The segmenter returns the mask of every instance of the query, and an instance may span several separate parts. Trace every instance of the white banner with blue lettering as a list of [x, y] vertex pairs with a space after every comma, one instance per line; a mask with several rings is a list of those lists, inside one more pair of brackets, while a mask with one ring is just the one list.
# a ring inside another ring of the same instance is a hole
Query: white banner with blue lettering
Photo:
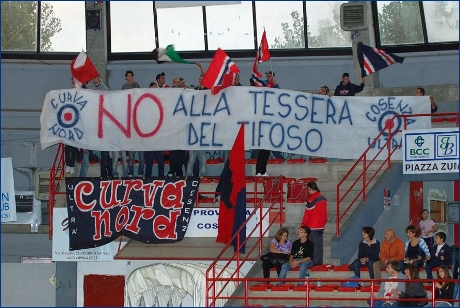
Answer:
[[1, 158], [1, 207], [1, 222], [17, 221], [16, 206], [15, 193], [13, 171], [13, 165], [11, 156], [6, 158]]
[[[173, 150], [177, 149], [202, 150], [220, 150], [231, 149], [241, 123], [245, 122], [245, 148], [276, 150], [289, 153], [346, 159], [357, 159], [395, 114], [430, 114], [430, 97], [401, 96], [393, 97], [332, 97], [282, 89], [247, 87], [228, 87], [215, 96], [211, 95], [209, 90], [173, 89], [142, 89], [120, 90], [108, 92], [83, 89], [67, 89], [50, 91], [46, 96], [41, 116], [41, 144], [43, 149], [60, 142], [80, 148], [99, 150]], [[430, 117], [409, 118], [407, 129], [431, 129]], [[402, 119], [396, 119], [392, 131], [403, 129]], [[375, 150], [384, 144], [386, 135], [374, 145]], [[396, 139], [394, 145], [401, 144]]]

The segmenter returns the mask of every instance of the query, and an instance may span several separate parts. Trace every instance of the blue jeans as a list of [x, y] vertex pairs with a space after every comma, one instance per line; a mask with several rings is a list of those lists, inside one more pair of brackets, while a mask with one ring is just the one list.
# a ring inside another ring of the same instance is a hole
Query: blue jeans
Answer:
[[128, 171], [128, 175], [134, 175], [134, 157], [136, 153], [137, 152], [138, 158], [138, 175], [140, 176], [144, 175], [144, 151], [134, 151], [129, 151], [129, 155], [128, 153], [129, 158]]
[[122, 165], [123, 171], [123, 175], [125, 178], [128, 174], [128, 168], [126, 160], [126, 152], [124, 151], [114, 151], [112, 152], [113, 168], [113, 175], [114, 177], [118, 177], [119, 176], [118, 169], [117, 170], [118, 163], [119, 153], [121, 153]]
[[354, 271], [355, 276], [360, 277], [360, 268], [363, 267], [368, 267], [370, 279], [374, 279], [373, 265], [374, 261], [370, 260], [369, 260], [363, 265], [361, 264], [359, 259], [355, 259], [351, 265], [350, 264], [350, 268]]
[[276, 159], [283, 159], [284, 161], [284, 157], [282, 153], [283, 152], [278, 151], [272, 151], [273, 154]]
[[[308, 268], [311, 268], [313, 265], [313, 261], [311, 260], [309, 261], [300, 263], [299, 265], [300, 267], [300, 271], [299, 278], [300, 278], [304, 279], [306, 276]], [[282, 265], [281, 270], [279, 276], [279, 278], [286, 278], [287, 274], [288, 271], [293, 269], [292, 268], [289, 262], [287, 262]], [[283, 281], [281, 282], [277, 283], [279, 284], [284, 284], [285, 282]], [[300, 258], [296, 258], [298, 259], [294, 259], [294, 261], [300, 260]]]
[[[373, 304], [375, 304], [371, 307], [383, 307], [383, 304], [386, 303], [382, 300], [374, 300]], [[393, 303], [385, 305], [388, 306], [394, 306], [394, 307], [398, 306], [398, 303], [396, 302]], [[368, 305], [370, 305], [370, 300], [367, 300]]]
[[186, 171], [187, 176], [193, 176], [193, 167], [196, 160], [198, 159], [199, 167], [200, 165], [199, 171], [199, 175], [201, 176], [206, 175], [207, 170], [206, 169], [206, 151], [202, 150], [189, 150], [189, 159], [187, 165], [187, 173]]
[[151, 177], [152, 175], [152, 170], [154, 158], [156, 160], [158, 167], [158, 177], [164, 177], [164, 151], [146, 151], [145, 154], [145, 167], [146, 165], [145, 176], [147, 177]]
[[89, 166], [89, 154], [90, 154], [89, 150], [83, 150], [82, 148], [82, 160], [79, 177], [86, 177]]
[[224, 163], [226, 162], [229, 156], [229, 152], [231, 151], [228, 150], [221, 150], [221, 158], [223, 159]]

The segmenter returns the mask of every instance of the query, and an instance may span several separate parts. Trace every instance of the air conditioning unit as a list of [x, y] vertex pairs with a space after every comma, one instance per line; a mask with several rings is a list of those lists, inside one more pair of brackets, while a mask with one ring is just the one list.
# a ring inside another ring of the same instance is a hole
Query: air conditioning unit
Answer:
[[38, 232], [38, 226], [42, 223], [42, 219], [41, 202], [35, 196], [35, 191], [16, 191], [15, 193], [16, 209], [17, 221], [6, 222], [2, 222], [2, 224], [27, 224], [31, 226], [31, 232]]
[[43, 201], [49, 201], [50, 176], [50, 172], [48, 171], [45, 171], [41, 172], [36, 172], [35, 177], [35, 195], [38, 200]]
[[340, 14], [340, 23], [341, 29], [345, 31], [366, 30], [368, 26], [367, 7], [365, 2], [351, 2], [349, 3], [345, 3], [341, 5]]

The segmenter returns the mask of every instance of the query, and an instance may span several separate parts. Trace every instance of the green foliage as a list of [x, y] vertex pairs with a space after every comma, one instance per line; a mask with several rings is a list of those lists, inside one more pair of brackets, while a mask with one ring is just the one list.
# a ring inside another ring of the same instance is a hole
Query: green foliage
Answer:
[[381, 41], [383, 45], [404, 44], [419, 43], [423, 43], [423, 36], [421, 20], [419, 6], [419, 2], [399, 1], [394, 1], [387, 4], [383, 5], [382, 11], [378, 17], [379, 21], [380, 35]]
[[458, 31], [458, 18], [459, 6], [457, 1], [450, 2], [451, 6], [449, 9], [449, 3], [446, 1], [435, 1], [435, 10], [433, 16], [439, 29], [453, 29]]
[[[2, 1], [1, 5], [2, 11], [2, 51], [35, 51], [37, 47], [38, 2], [34, 1], [27, 2], [13, 1]], [[41, 21], [40, 51], [53, 51], [51, 40], [52, 36], [62, 30], [60, 19], [54, 16], [53, 6], [49, 3], [45, 2], [41, 2], [41, 12], [42, 16]]]
[[[340, 27], [340, 16], [334, 16], [334, 20], [326, 19], [320, 20], [318, 25], [319, 29], [319, 35], [315, 36], [310, 33], [310, 24], [307, 24], [307, 31], [308, 47], [313, 48], [347, 46], [351, 46], [351, 40], [347, 32], [342, 31]], [[292, 23], [292, 28], [287, 22], [281, 23], [281, 26], [284, 34], [284, 38], [278, 37], [275, 38], [275, 43], [271, 45], [271, 48], [283, 49], [284, 48], [305, 48], [305, 43], [304, 22], [303, 17], [301, 17], [298, 11], [291, 11]], [[334, 3], [334, 11], [340, 11], [340, 3]]]

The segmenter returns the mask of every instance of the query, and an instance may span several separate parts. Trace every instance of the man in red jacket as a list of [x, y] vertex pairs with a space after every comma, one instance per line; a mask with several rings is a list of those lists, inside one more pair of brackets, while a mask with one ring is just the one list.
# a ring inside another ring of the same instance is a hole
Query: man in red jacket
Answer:
[[305, 212], [301, 224], [310, 227], [311, 231], [309, 238], [313, 242], [314, 246], [313, 261], [314, 265], [319, 265], [323, 264], [323, 234], [328, 217], [327, 210], [327, 200], [321, 193], [316, 183], [312, 181], [307, 182], [307, 190], [309, 194], [307, 199]]

